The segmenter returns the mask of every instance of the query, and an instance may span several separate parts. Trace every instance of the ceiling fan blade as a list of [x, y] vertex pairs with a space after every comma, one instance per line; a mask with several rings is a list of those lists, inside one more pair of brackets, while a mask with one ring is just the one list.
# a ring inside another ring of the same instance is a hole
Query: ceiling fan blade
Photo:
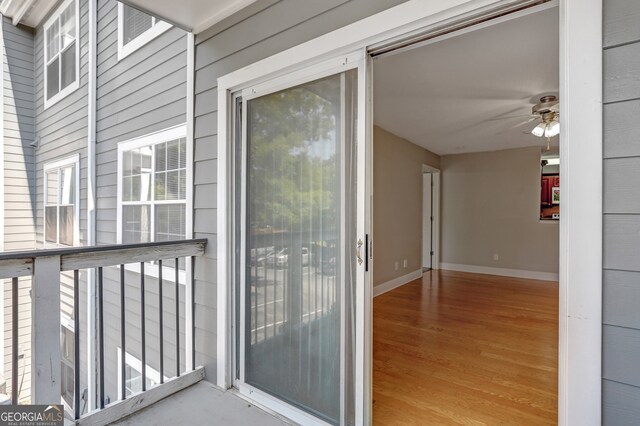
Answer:
[[537, 116], [532, 116], [527, 120], [510, 127], [510, 129], [512, 129], [520, 127], [530, 123], [536, 120], [537, 119], [539, 119], [539, 116], [535, 115]]
[[517, 115], [501, 116], [484, 120], [487, 121], [496, 121], [501, 120], [518, 118], [525, 117], [529, 117], [532, 115], [530, 114], [519, 114]]

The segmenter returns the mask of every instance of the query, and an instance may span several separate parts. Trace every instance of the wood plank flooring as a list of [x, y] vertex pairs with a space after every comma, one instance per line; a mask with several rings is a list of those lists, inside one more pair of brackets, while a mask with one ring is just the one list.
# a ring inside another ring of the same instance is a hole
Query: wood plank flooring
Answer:
[[373, 420], [375, 425], [548, 425], [557, 423], [558, 285], [552, 282], [445, 271], [428, 271], [423, 278], [374, 298], [373, 379]]

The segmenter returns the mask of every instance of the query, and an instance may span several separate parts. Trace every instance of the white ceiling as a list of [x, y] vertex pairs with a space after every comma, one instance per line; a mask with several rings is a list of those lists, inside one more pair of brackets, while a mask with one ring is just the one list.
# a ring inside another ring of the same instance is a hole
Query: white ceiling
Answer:
[[257, 0], [142, 0], [122, 0], [122, 2], [138, 8], [186, 30], [198, 33], [256, 1]]
[[[489, 151], [546, 144], [546, 139], [533, 136], [529, 132], [536, 123], [514, 128], [510, 128], [524, 121], [541, 95], [559, 93], [559, 69], [558, 8], [554, 7], [408, 50], [380, 57], [374, 61], [374, 120], [376, 125], [440, 155], [473, 152]], [[558, 146], [558, 137], [552, 138], [552, 145]]]

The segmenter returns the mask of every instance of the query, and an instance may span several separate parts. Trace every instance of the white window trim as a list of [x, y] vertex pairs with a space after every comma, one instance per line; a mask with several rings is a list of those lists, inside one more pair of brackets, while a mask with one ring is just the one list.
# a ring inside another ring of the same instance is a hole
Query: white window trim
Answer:
[[[192, 216], [190, 206], [192, 206], [192, 194], [193, 190], [191, 170], [193, 166], [192, 157], [192, 139], [187, 137], [187, 124], [181, 124], [176, 126], [165, 129], [142, 136], [138, 138], [118, 143], [117, 166], [117, 243], [122, 245], [122, 217], [123, 203], [122, 199], [123, 153], [130, 150], [147, 146], [153, 146], [168, 141], [182, 138], [186, 138], [186, 198], [185, 202], [186, 208], [185, 232], [186, 238], [191, 238], [192, 222]], [[159, 278], [159, 269], [157, 263], [145, 264], [145, 275], [156, 278]], [[163, 265], [163, 280], [169, 282], [175, 282], [175, 273], [174, 268]], [[181, 285], [186, 285], [189, 267], [189, 262], [187, 261], [186, 270], [180, 270], [178, 279]], [[125, 265], [125, 269], [132, 272], [140, 273], [140, 265], [136, 263]], [[152, 225], [156, 219], [151, 215]], [[153, 224], [151, 229], [155, 229]], [[151, 237], [153, 241], [153, 233]]]
[[[560, 98], [563, 103], [565, 121], [560, 136], [564, 198], [564, 209], [560, 227], [558, 422], [561, 426], [573, 424], [596, 425], [601, 421], [602, 341], [602, 121], [602, 0], [558, 0], [560, 11]], [[218, 79], [217, 234], [217, 384], [225, 389], [232, 385], [232, 323], [232, 237], [232, 176], [228, 174], [231, 169], [232, 135], [230, 119], [232, 110], [231, 93], [255, 81], [263, 81], [301, 66], [310, 65], [337, 53], [384, 44], [398, 37], [436, 27], [454, 18], [477, 15], [496, 7], [520, 3], [513, 0], [411, 0], [271, 56], [226, 75]], [[364, 408], [366, 420], [370, 420], [370, 399]]]
[[[78, 0], [67, 0], [60, 5], [56, 11], [44, 25], [43, 34], [44, 43], [43, 60], [44, 88], [43, 99], [44, 97], [44, 109], [47, 109], [61, 100], [79, 88], [80, 74], [80, 9]], [[75, 21], [76, 19], [75, 28], [76, 36], [75, 40], [76, 58], [75, 64], [76, 70], [76, 76], [75, 81], [65, 88], [60, 91], [50, 99], [47, 99], [47, 92], [48, 82], [46, 65], [47, 67], [47, 48], [48, 46], [46, 33], [49, 27], [59, 18], [61, 14], [72, 2], [75, 2]]]
[[[47, 174], [50, 170], [62, 168], [73, 165], [75, 170], [74, 205], [74, 237], [73, 246], [80, 246], [80, 153], [45, 164], [43, 170], [43, 187], [44, 191], [43, 206], [43, 243], [45, 247], [68, 247], [65, 245], [46, 241], [46, 211], [48, 191], [47, 184]], [[58, 227], [57, 232], [59, 234], [59, 229]], [[59, 242], [59, 235], [57, 239]]]
[[152, 18], [158, 21], [149, 29], [125, 45], [124, 42], [124, 15], [123, 11], [124, 5], [118, 1], [118, 48], [117, 57], [118, 61], [123, 59], [146, 44], [165, 32], [172, 27], [172, 25], [155, 17]]
[[[117, 347], [117, 399], [118, 401], [122, 400], [122, 351], [121, 347]], [[140, 373], [142, 372], [142, 361], [128, 352], [126, 352], [125, 363]], [[160, 384], [160, 373], [156, 370], [147, 364], [146, 367], [146, 377], [152, 380], [156, 383], [156, 386]], [[169, 379], [165, 374], [164, 381]]]
[[[62, 332], [62, 326], [75, 334], [75, 326], [74, 321], [70, 317], [63, 313], [61, 313], [60, 321], [61, 329], [60, 331]], [[65, 399], [61, 397], [61, 401], [65, 409], [68, 413], [74, 413], [73, 405], [69, 405]], [[76, 365], [74, 365], [74, 381], [75, 379], [75, 371]], [[61, 362], [65, 362], [62, 359], [62, 354], [61, 357]]]

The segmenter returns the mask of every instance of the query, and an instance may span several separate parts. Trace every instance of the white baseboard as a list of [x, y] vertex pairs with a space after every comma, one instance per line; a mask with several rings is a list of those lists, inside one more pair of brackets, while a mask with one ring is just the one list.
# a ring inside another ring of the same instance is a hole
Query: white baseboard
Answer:
[[423, 274], [422, 269], [420, 269], [381, 284], [377, 285], [373, 287], [373, 296], [376, 297], [382, 294], [392, 290], [401, 286], [417, 279], [421, 278]]
[[559, 281], [559, 273], [554, 273], [534, 271], [511, 269], [489, 267], [481, 266], [446, 263], [440, 263], [440, 269], [454, 271], [503, 276], [549, 281]]

